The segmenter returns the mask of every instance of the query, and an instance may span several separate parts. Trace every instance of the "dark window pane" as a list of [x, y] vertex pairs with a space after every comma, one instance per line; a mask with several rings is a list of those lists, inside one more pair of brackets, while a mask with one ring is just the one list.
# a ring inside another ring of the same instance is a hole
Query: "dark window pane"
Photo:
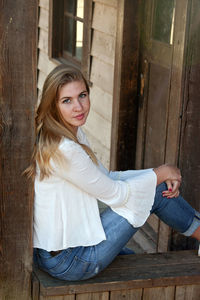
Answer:
[[[77, 0], [64, 0], [64, 11], [72, 14], [75, 15], [76, 11], [76, 4]], [[56, 0], [59, 1], [61, 0]]]
[[72, 54], [73, 54], [73, 36], [74, 28], [73, 23], [74, 25], [74, 21], [73, 19], [69, 17], [65, 17], [64, 20], [64, 28], [63, 45], [63, 49], [68, 52]]
[[78, 21], [76, 23], [76, 57], [80, 60], [82, 59], [82, 55], [83, 39], [83, 23]]
[[174, 17], [174, 0], [155, 0], [154, 18], [153, 23], [153, 30], [152, 35], [153, 39], [170, 44], [172, 44], [173, 35]]

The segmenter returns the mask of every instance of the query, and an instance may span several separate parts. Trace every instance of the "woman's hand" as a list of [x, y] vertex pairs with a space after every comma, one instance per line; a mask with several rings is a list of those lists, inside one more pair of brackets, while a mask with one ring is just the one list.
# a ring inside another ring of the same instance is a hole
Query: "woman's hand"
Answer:
[[180, 183], [182, 182], [175, 180], [171, 180], [173, 181], [167, 180], [166, 182], [168, 189], [168, 190], [162, 192], [164, 193], [162, 193], [164, 197], [170, 198], [174, 198], [175, 196], [175, 198], [179, 196], [179, 191]]
[[163, 182], [166, 182], [168, 189], [169, 190], [163, 191], [163, 196], [166, 197], [171, 198], [180, 196], [179, 195], [179, 189], [181, 182], [181, 175], [180, 170], [176, 167], [171, 165], [165, 164], [167, 165], [162, 165], [159, 167], [154, 169], [155, 174], [156, 172], [157, 178], [157, 184], [159, 184]]

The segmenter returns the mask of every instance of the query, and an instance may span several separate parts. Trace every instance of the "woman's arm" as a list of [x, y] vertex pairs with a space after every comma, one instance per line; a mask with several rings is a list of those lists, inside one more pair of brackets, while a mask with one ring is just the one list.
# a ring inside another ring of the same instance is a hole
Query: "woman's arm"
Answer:
[[81, 190], [87, 193], [105, 203], [110, 206], [119, 206], [123, 205], [133, 197], [136, 198], [140, 198], [141, 195], [150, 199], [154, 197], [156, 182], [156, 175], [152, 170], [148, 170], [139, 174], [133, 178], [128, 179], [124, 181], [120, 180], [114, 180], [108, 177], [110, 176], [102, 172], [100, 168], [94, 164], [90, 158], [82, 148], [78, 144], [65, 142], [60, 149], [66, 158], [66, 166], [54, 163], [53, 168], [56, 175], [71, 183]]

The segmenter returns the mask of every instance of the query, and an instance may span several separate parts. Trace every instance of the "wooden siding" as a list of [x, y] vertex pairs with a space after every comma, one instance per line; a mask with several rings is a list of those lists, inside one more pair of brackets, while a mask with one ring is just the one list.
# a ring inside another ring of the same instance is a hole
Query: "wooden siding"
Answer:
[[94, 150], [98, 157], [107, 168], [109, 168], [110, 162], [111, 133], [112, 113], [113, 86], [115, 45], [117, 13], [117, 1], [100, 1], [94, 1], [93, 23], [92, 24], [93, 34], [91, 52], [91, 57], [92, 59], [90, 80], [92, 84], [91, 93], [91, 110], [90, 115], [86, 124], [85, 129]]
[[[91, 88], [91, 111], [87, 123], [84, 127], [84, 129], [95, 153], [105, 166], [109, 168], [110, 162], [111, 133], [112, 111], [113, 89], [114, 64], [116, 31], [117, 11], [117, 0], [95, 0], [93, 2], [94, 6], [92, 24], [92, 28], [91, 63], [90, 69], [91, 69], [90, 81], [92, 85]], [[48, 46], [49, 22], [49, 0], [39, 0], [39, 25], [38, 60], [38, 81], [37, 86], [39, 96], [41, 91], [44, 81], [49, 72], [58, 64], [55, 60], [50, 60], [48, 55], [49, 51]]]

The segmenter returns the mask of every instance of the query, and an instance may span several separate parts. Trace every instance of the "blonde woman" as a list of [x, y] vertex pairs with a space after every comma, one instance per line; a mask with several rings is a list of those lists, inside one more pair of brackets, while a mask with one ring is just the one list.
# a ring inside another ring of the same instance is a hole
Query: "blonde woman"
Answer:
[[[175, 166], [163, 165], [157, 168], [137, 171], [108, 172], [97, 159], [90, 147], [86, 137], [81, 128], [85, 124], [90, 110], [89, 87], [84, 77], [78, 70], [61, 65], [49, 74], [44, 84], [41, 99], [36, 115], [36, 142], [32, 162], [27, 171], [35, 182], [34, 219], [34, 231], [33, 242], [35, 258], [40, 268], [57, 278], [64, 280], [84, 280], [92, 277], [108, 266], [119, 253], [130, 253], [124, 247], [133, 235], [145, 222], [150, 214], [154, 213], [161, 219], [176, 230], [187, 236], [192, 236], [200, 240], [200, 216], [179, 194], [179, 188], [181, 180], [180, 172]], [[98, 199], [109, 206], [100, 216], [97, 202]]]

